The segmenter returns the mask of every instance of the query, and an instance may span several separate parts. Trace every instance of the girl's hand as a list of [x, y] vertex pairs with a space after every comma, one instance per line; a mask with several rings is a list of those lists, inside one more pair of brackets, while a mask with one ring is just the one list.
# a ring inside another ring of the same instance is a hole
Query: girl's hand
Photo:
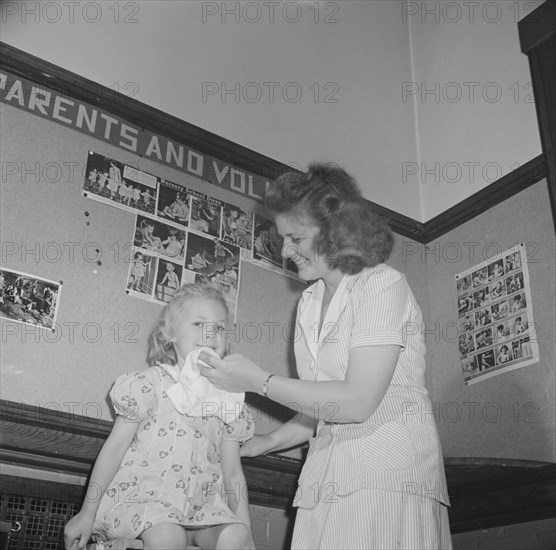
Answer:
[[81, 511], [66, 524], [64, 531], [64, 536], [65, 550], [83, 550], [88, 542], [92, 533], [94, 518], [87, 514]]
[[240, 457], [253, 457], [266, 454], [274, 449], [274, 442], [271, 437], [271, 434], [266, 434], [262, 435], [255, 435], [240, 447]]
[[[257, 365], [243, 356], [238, 354], [229, 355], [223, 359], [218, 358], [201, 351], [199, 358], [200, 361], [198, 365], [201, 374], [207, 378], [213, 385], [219, 389], [231, 392], [243, 392], [248, 391], [255, 392], [259, 392], [268, 375], [266, 372]], [[208, 364], [208, 367], [203, 365], [202, 362]]]

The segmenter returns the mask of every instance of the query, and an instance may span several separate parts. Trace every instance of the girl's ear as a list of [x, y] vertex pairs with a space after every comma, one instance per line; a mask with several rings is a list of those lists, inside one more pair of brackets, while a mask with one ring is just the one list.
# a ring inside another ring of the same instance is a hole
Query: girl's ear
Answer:
[[160, 331], [162, 339], [168, 344], [166, 345], [170, 345], [175, 344], [176, 340], [174, 336], [170, 327], [166, 326], [165, 328]]

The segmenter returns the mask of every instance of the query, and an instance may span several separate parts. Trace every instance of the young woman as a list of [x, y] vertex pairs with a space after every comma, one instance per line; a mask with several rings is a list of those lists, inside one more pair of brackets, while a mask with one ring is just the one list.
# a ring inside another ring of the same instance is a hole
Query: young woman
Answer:
[[295, 504], [298, 508], [291, 549], [388, 549], [392, 548], [451, 549], [447, 508], [448, 500], [442, 454], [431, 404], [424, 385], [425, 356], [421, 311], [404, 275], [383, 263], [390, 254], [394, 239], [385, 222], [376, 216], [351, 177], [341, 168], [323, 164], [310, 166], [307, 174], [287, 173], [271, 185], [264, 199], [284, 240], [282, 255], [296, 263], [300, 279], [314, 283], [304, 291], [297, 309], [297, 323], [303, 334], [294, 344], [299, 381], [269, 373], [239, 354], [221, 359], [200, 355], [211, 367], [200, 370], [214, 385], [224, 390], [257, 392], [285, 405], [292, 402], [305, 414], [266, 435], [256, 436], [242, 448], [242, 456], [253, 456], [284, 449], [309, 441], [309, 451], [299, 481]]

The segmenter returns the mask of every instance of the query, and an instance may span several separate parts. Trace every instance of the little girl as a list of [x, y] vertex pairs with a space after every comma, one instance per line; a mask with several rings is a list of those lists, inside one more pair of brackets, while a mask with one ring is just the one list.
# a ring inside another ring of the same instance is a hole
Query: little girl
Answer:
[[148, 369], [118, 377], [109, 395], [117, 414], [114, 425], [95, 463], [84, 503], [79, 513], [65, 527], [65, 549], [83, 548], [92, 532], [98, 542], [119, 538], [141, 538], [146, 550], [184, 550], [188, 544], [207, 549], [255, 549], [250, 530], [246, 483], [240, 460], [239, 445], [253, 436], [254, 425], [243, 402], [244, 394], [227, 393], [217, 389], [200, 376], [196, 361], [201, 348], [208, 349], [221, 357], [225, 354], [224, 332], [229, 312], [222, 295], [210, 285], [186, 284], [179, 289], [165, 308], [149, 340]]
[[167, 271], [162, 280], [161, 284], [173, 289], [177, 289], [179, 285], [179, 280], [178, 276], [175, 272], [175, 269], [173, 264], [167, 261], [166, 266]]
[[133, 290], [140, 291], [141, 287], [147, 268], [150, 263], [150, 259], [144, 257], [142, 252], [137, 251], [134, 256], [133, 266], [131, 270], [130, 279], [129, 278], [128, 288]]

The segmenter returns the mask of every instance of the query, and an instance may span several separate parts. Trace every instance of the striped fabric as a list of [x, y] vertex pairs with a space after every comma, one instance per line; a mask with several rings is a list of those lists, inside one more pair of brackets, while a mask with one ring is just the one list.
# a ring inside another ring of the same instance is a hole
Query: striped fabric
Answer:
[[[312, 533], [311, 543], [305, 546], [300, 542], [299, 548], [389, 548], [383, 545], [374, 546], [365, 538], [369, 533], [369, 510], [374, 514], [383, 501], [415, 501], [415, 506], [397, 506], [398, 514], [410, 514], [404, 519], [392, 515], [391, 520], [412, 529], [417, 502], [426, 507], [447, 511], [443, 505], [440, 509], [434, 502], [449, 504], [441, 449], [431, 404], [424, 385], [425, 351], [421, 311], [403, 275], [384, 263], [357, 274], [344, 277], [331, 302], [319, 335], [318, 328], [324, 283], [320, 280], [304, 292], [299, 303], [297, 321], [303, 335], [295, 343], [296, 362], [300, 378], [321, 381], [345, 379], [350, 349], [357, 347], [390, 344], [401, 346], [401, 351], [391, 383], [381, 403], [369, 419], [361, 423], [334, 423], [335, 403], [322, 404], [316, 437], [311, 440], [308, 456], [299, 480], [299, 487], [294, 504], [300, 508], [296, 530], [299, 541], [304, 540], [303, 532]], [[319, 530], [314, 527], [329, 513], [336, 518], [345, 517], [345, 522], [336, 525], [349, 525], [351, 546], [321, 546]], [[411, 547], [411, 537], [407, 539], [409, 546], [393, 546], [393, 548], [417, 548], [438, 536], [435, 522], [429, 521], [433, 533], [426, 533]], [[380, 531], [399, 538], [397, 531], [386, 523], [380, 527]], [[365, 509], [361, 510], [353, 503], [365, 503]]]
[[413, 495], [369, 489], [364, 489], [340, 498], [337, 503], [321, 501], [313, 510], [298, 509], [291, 550], [439, 550], [452, 550], [452, 545], [446, 506], [436, 500]]

